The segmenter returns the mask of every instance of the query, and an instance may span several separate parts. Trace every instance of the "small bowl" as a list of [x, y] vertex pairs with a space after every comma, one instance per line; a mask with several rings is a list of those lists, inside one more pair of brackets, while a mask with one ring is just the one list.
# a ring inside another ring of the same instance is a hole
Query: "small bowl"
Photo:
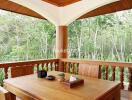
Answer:
[[48, 80], [55, 80], [55, 76], [51, 75], [49, 75], [45, 78]]

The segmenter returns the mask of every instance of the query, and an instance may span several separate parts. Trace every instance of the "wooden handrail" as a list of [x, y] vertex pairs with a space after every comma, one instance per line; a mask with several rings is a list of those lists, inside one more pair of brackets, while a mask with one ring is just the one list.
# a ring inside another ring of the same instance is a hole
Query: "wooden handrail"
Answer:
[[93, 60], [86, 60], [72, 59], [60, 59], [60, 61], [65, 62], [78, 63], [92, 64], [103, 65], [109, 66], [110, 65], [114, 67], [118, 66], [123, 67], [125, 67], [132, 68], [132, 63], [128, 62], [115, 62], [107, 61]]
[[38, 60], [34, 60], [24, 61], [14, 62], [10, 62], [0, 63], [0, 68], [12, 66], [17, 66], [27, 64], [25, 65], [30, 64], [39, 64], [45, 62], [45, 63], [50, 62], [59, 62], [59, 59], [42, 59]]

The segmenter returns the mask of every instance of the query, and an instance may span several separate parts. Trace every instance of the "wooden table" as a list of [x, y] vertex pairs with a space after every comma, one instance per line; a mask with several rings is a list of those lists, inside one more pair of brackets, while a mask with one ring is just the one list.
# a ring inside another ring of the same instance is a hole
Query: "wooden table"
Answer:
[[[83, 86], [79, 86], [71, 89], [62, 83], [58, 82], [57, 80], [55, 81], [51, 81], [44, 79], [37, 78], [37, 76], [35, 73], [34, 75], [30, 75], [14, 78], [6, 79], [4, 84], [5, 88], [13, 94], [21, 98], [23, 99], [21, 100], [120, 100], [120, 85], [118, 82], [114, 82], [97, 79], [85, 77], [86, 76], [77, 76], [84, 79], [84, 84]], [[57, 76], [56, 75], [60, 72], [50, 71], [52, 72], [48, 72], [48, 74]], [[66, 73], [66, 78], [69, 78], [70, 74]]]

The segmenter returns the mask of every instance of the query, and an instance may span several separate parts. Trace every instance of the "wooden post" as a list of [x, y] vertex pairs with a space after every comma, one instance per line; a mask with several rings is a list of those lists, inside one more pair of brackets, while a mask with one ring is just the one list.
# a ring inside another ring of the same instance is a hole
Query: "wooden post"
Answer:
[[68, 35], [67, 30], [67, 26], [57, 26], [56, 29], [56, 58], [67, 58], [67, 38], [68, 40], [67, 33]]
[[[60, 59], [61, 58], [67, 58], [67, 45], [68, 35], [67, 30], [67, 26], [57, 26], [56, 29], [56, 58]], [[59, 71], [64, 71], [64, 68], [63, 63], [59, 62]]]

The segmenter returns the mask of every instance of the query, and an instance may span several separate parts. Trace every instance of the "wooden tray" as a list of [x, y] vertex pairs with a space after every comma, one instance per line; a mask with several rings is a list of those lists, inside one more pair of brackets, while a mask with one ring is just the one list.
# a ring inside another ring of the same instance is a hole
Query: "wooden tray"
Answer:
[[84, 84], [84, 80], [82, 79], [78, 79], [75, 81], [69, 82], [69, 80], [67, 80], [63, 83], [66, 85], [70, 88], [76, 87]]

